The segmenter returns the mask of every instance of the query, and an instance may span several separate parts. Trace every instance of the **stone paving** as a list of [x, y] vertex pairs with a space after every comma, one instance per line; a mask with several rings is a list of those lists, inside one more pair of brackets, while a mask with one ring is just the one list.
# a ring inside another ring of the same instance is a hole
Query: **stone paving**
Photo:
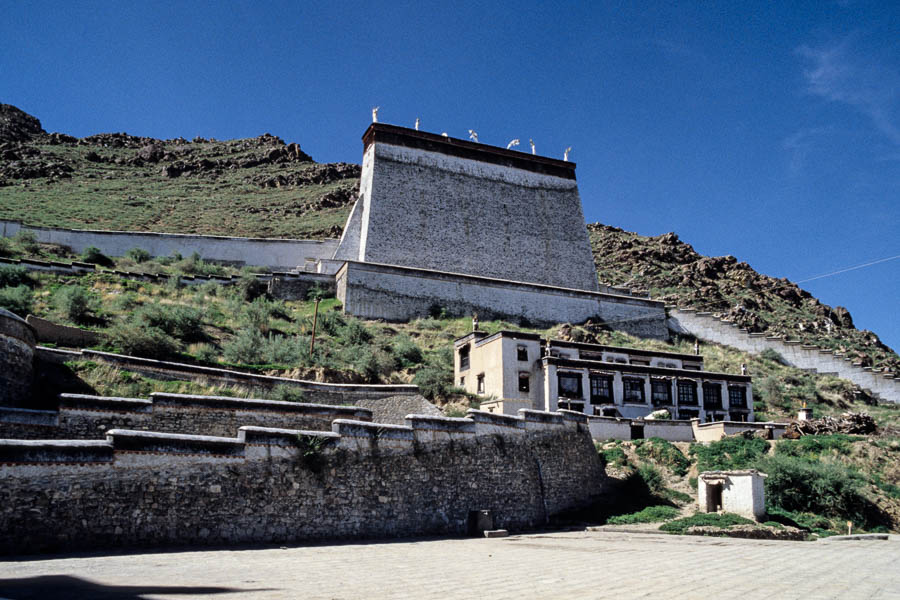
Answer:
[[780, 542], [597, 531], [581, 531], [523, 535], [496, 539], [420, 540], [224, 550], [170, 551], [135, 554], [35, 557], [0, 562], [0, 599], [178, 599], [219, 598], [254, 599], [301, 598], [305, 600], [398, 598], [419, 600], [461, 598], [501, 599], [556, 598], [808, 598], [900, 598], [900, 540], [882, 541]]

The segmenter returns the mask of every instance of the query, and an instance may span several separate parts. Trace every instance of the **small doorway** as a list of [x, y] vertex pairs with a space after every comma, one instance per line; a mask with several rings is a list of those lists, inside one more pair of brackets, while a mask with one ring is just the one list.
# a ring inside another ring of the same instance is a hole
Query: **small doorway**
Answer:
[[713, 483], [709, 482], [706, 486], [706, 513], [715, 513], [722, 509], [722, 500], [723, 486], [721, 482]]
[[640, 439], [644, 439], [644, 425], [639, 425], [632, 423], [630, 427], [630, 434], [632, 440]]

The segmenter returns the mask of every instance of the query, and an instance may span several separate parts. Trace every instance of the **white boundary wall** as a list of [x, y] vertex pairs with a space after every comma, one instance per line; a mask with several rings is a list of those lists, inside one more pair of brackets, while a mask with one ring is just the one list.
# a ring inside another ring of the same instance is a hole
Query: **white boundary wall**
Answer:
[[698, 312], [691, 309], [669, 309], [669, 329], [676, 333], [686, 333], [702, 339], [736, 348], [743, 351], [758, 354], [767, 349], [776, 350], [789, 365], [804, 369], [813, 369], [821, 373], [832, 373], [849, 380], [883, 400], [900, 404], [900, 380], [871, 369], [855, 365], [844, 355], [814, 346], [803, 345], [799, 342], [790, 342], [777, 337], [769, 337], [764, 334], [752, 334], [730, 322], [717, 318], [710, 313]]
[[32, 231], [40, 243], [50, 243], [69, 247], [73, 252], [80, 253], [87, 247], [94, 246], [108, 256], [122, 256], [131, 248], [142, 248], [154, 256], [170, 256], [176, 251], [187, 257], [196, 251], [204, 259], [243, 265], [259, 266], [277, 270], [287, 270], [294, 269], [307, 262], [331, 258], [338, 246], [339, 240], [308, 240], [274, 239], [163, 233], [89, 230], [68, 229], [26, 225], [18, 221], [0, 220], [0, 236], [11, 237], [21, 231]]

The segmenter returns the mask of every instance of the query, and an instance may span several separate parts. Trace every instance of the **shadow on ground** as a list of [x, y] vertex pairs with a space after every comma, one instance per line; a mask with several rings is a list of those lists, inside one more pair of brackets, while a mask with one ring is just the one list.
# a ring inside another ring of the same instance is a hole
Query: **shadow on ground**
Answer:
[[106, 585], [68, 575], [52, 575], [17, 579], [0, 579], [0, 598], [16, 600], [142, 600], [147, 595], [201, 595], [234, 594], [245, 592], [267, 591], [272, 588], [243, 589], [223, 587], [161, 586], [120, 586]]

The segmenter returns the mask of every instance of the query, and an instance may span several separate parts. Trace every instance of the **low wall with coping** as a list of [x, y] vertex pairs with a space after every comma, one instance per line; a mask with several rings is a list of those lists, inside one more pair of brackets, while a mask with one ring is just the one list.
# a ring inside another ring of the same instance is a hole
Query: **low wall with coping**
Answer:
[[726, 436], [747, 432], [754, 432], [768, 439], [777, 440], [785, 434], [787, 423], [764, 422], [752, 423], [728, 421], [701, 423], [697, 420], [692, 420], [693, 436], [697, 442], [710, 442], [717, 441]]
[[614, 328], [644, 337], [663, 339], [668, 337], [663, 303], [645, 298], [579, 290], [398, 266], [355, 262], [347, 262], [336, 274], [337, 295], [346, 312], [363, 318], [402, 321], [429, 316], [436, 308], [456, 316], [476, 314], [483, 319], [501, 318], [527, 321], [534, 324], [577, 323], [599, 318]]
[[789, 365], [804, 369], [812, 369], [822, 373], [832, 373], [850, 381], [885, 401], [900, 403], [900, 380], [889, 373], [882, 372], [853, 363], [847, 356], [833, 351], [792, 341], [788, 341], [762, 333], [750, 333], [731, 322], [720, 319], [709, 313], [683, 308], [669, 308], [669, 329], [676, 333], [686, 333], [702, 339], [736, 348], [743, 351], [758, 354], [767, 349], [772, 349], [779, 353]]
[[262, 266], [274, 269], [294, 269], [308, 261], [332, 257], [340, 240], [301, 240], [212, 236], [205, 235], [68, 229], [26, 225], [18, 221], [0, 220], [0, 237], [11, 237], [22, 231], [31, 231], [39, 242], [66, 246], [76, 253], [80, 253], [89, 246], [94, 246], [109, 256], [123, 256], [131, 248], [142, 248], [154, 256], [170, 256], [176, 252], [186, 256], [196, 252], [206, 259], [238, 265]]
[[519, 425], [474, 411], [468, 419], [445, 420], [410, 416], [410, 426], [391, 426], [347, 419], [334, 420], [331, 431], [307, 431], [281, 428], [241, 427], [237, 437], [195, 436], [115, 429], [107, 432], [104, 441], [0, 441], [0, 544], [0, 552], [7, 554], [144, 546], [298, 542], [303, 540], [373, 538], [465, 534], [470, 511], [491, 510], [495, 527], [518, 530], [544, 525], [552, 514], [589, 505], [602, 491], [605, 474], [584, 422], [559, 416], [521, 415]]
[[419, 395], [419, 390], [416, 385], [398, 384], [347, 384], [325, 383], [249, 373], [239, 371], [143, 358], [91, 350], [83, 350], [79, 352], [65, 351], [51, 348], [37, 347], [37, 354], [40, 359], [52, 362], [61, 362], [80, 359], [102, 362], [151, 377], [170, 380], [209, 382], [240, 385], [253, 388], [272, 389], [282, 384], [301, 390], [308, 401], [327, 404], [351, 404], [358, 399], [371, 399]]
[[110, 429], [122, 429], [217, 436], [232, 436], [243, 426], [259, 426], [295, 429], [330, 430], [332, 420], [346, 418], [371, 421], [373, 412], [366, 408], [264, 400], [162, 393], [153, 393], [149, 400], [72, 394], [61, 394], [58, 411], [39, 411], [20, 409], [0, 408], [0, 438], [17, 439], [100, 439]]

